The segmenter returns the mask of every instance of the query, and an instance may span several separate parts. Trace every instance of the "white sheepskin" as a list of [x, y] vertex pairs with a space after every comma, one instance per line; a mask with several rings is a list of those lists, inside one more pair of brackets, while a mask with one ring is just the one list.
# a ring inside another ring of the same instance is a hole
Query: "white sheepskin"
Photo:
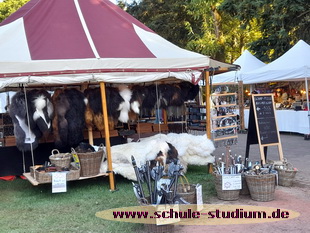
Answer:
[[132, 91], [131, 90], [127, 88], [123, 88], [119, 93], [122, 97], [125, 100], [119, 105], [118, 110], [120, 111], [120, 115], [118, 119], [120, 121], [124, 123], [127, 123], [129, 119], [129, 114], [128, 114], [130, 110], [130, 100], [132, 95]]
[[[169, 148], [167, 142], [171, 143], [178, 151], [180, 161], [184, 168], [185, 173], [188, 165], [206, 165], [214, 162], [214, 157], [212, 154], [215, 149], [213, 142], [208, 139], [206, 135], [193, 135], [184, 133], [180, 134], [170, 133], [168, 134], [159, 134], [146, 138], [141, 139], [139, 142], [132, 142], [111, 147], [112, 163], [113, 170], [115, 174], [119, 174], [128, 179], [132, 180], [136, 180], [136, 178], [131, 161], [132, 154], [135, 158], [138, 166], [144, 165], [146, 161], [155, 159], [159, 151], [162, 151], [165, 156]], [[102, 164], [100, 172], [107, 172], [107, 163], [106, 161]]]

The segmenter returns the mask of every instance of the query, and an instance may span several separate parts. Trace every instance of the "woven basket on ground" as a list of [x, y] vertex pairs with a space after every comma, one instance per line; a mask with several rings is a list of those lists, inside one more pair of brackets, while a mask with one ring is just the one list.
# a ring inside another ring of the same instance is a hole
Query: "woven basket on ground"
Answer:
[[278, 174], [278, 184], [282, 186], [288, 187], [292, 186], [293, 182], [294, 179], [297, 172], [297, 170], [292, 169], [288, 169], [274, 168], [277, 170]]
[[149, 224], [144, 224], [145, 228], [145, 232], [150, 233], [167, 233], [174, 232], [174, 225], [172, 224], [161, 225]]
[[240, 195], [249, 195], [250, 193], [247, 185], [246, 180], [244, 175], [241, 175], [242, 183], [242, 189], [240, 191]]
[[102, 150], [100, 150], [96, 152], [78, 153], [77, 154], [80, 162], [81, 172], [81, 177], [86, 177], [98, 175], [100, 171], [100, 167], [104, 153], [104, 151]]
[[51, 153], [53, 154], [49, 156], [49, 158], [51, 163], [58, 167], [64, 168], [65, 167], [69, 168], [70, 167], [71, 159], [72, 157], [70, 153], [60, 153], [57, 149], [53, 149]]
[[177, 194], [186, 201], [191, 204], [197, 204], [196, 189], [196, 185], [190, 184], [178, 184], [177, 190]]
[[237, 200], [239, 199], [240, 189], [238, 190], [223, 190], [222, 187], [222, 175], [216, 174], [215, 175], [215, 186], [217, 194], [217, 197], [222, 200], [232, 201], [233, 200]]
[[275, 186], [275, 179], [276, 175], [274, 174], [269, 174], [255, 175], [245, 174], [246, 180], [250, 193], [252, 199], [256, 201], [270, 201], [274, 200]]

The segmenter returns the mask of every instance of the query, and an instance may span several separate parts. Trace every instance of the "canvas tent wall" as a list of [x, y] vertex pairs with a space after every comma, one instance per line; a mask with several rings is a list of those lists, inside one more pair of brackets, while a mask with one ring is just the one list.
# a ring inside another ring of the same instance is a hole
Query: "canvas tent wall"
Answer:
[[61, 83], [79, 83], [89, 81], [100, 81], [118, 83], [132, 83], [154, 81], [173, 76], [179, 79], [194, 82], [199, 79], [202, 70], [211, 67], [232, 67], [232, 65], [219, 62], [203, 55], [182, 49], [169, 42], [155, 33], [140, 22], [117, 6], [107, 0], [32, 0], [0, 24], [0, 89], [13, 84], [28, 83]]
[[215, 75], [213, 79], [213, 83], [233, 82], [242, 81], [242, 74], [246, 72], [250, 72], [267, 65], [258, 59], [247, 50], [245, 50], [240, 57], [235, 60], [233, 64], [241, 66], [239, 70], [227, 72], [220, 74]]

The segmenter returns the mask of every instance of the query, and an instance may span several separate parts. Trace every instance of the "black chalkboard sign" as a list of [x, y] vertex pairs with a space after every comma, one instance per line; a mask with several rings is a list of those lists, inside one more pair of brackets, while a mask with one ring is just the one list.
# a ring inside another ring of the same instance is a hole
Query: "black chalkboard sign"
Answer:
[[262, 164], [265, 164], [266, 159], [267, 155], [267, 146], [278, 146], [279, 155], [281, 160], [283, 160], [283, 154], [281, 145], [280, 141], [279, 132], [277, 128], [276, 117], [273, 98], [272, 94], [253, 94], [251, 99], [251, 103], [249, 117], [248, 133], [247, 138], [246, 151], [245, 158], [248, 159], [249, 155], [250, 144], [259, 144], [260, 151], [261, 155]]
[[271, 95], [260, 95], [256, 96], [253, 96], [253, 102], [254, 112], [255, 112], [258, 129], [258, 135], [260, 140], [260, 144], [264, 145], [265, 144], [279, 143], [278, 133], [276, 121], [275, 117], [274, 106], [273, 100]]

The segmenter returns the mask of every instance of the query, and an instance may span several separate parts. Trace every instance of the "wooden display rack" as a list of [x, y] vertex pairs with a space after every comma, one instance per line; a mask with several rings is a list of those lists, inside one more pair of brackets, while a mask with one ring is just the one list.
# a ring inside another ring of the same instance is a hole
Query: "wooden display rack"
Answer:
[[[37, 186], [41, 184], [49, 184], [47, 183], [40, 183], [32, 177], [30, 172], [28, 173], [23, 173], [23, 176], [27, 177], [26, 178], [32, 185]], [[81, 177], [78, 179], [76, 180], [81, 180], [93, 178], [104, 176], [108, 176], [108, 173], [100, 173], [94, 176], [85, 177]], [[75, 180], [70, 180], [73, 181]]]

